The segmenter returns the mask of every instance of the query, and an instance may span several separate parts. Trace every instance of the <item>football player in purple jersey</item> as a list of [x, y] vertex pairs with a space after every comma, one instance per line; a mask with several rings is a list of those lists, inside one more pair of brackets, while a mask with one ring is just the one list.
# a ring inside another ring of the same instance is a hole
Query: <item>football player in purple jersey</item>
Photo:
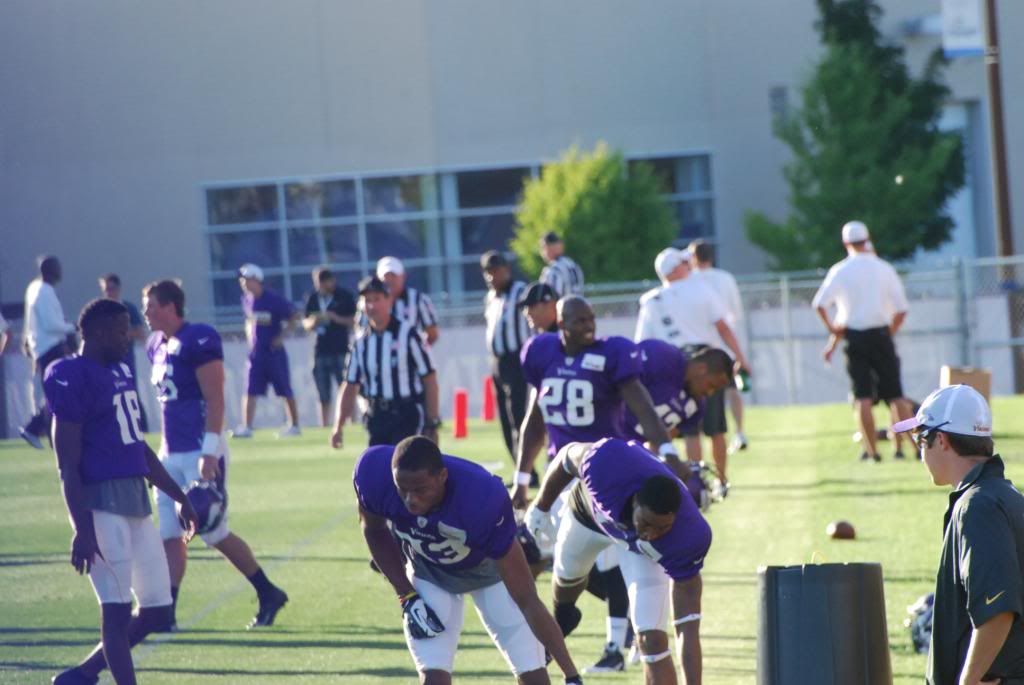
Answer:
[[[691, 357], [670, 343], [654, 339], [647, 339], [635, 344], [639, 350], [642, 368], [641, 382], [650, 394], [656, 412], [668, 432], [674, 437], [683, 432], [687, 427], [698, 425], [704, 413], [706, 398], [732, 382], [732, 361], [728, 354], [717, 348], [706, 348]], [[645, 442], [643, 428], [631, 411], [626, 409], [626, 438]], [[699, 436], [686, 436], [687, 454], [692, 461], [700, 461]]]
[[[538, 497], [527, 512], [526, 525], [534, 535], [556, 536], [554, 565], [554, 591], [556, 606], [560, 603], [574, 603], [585, 587], [587, 575], [599, 552], [613, 545], [620, 549], [620, 566], [631, 596], [630, 618], [636, 630], [647, 683], [674, 685], [677, 681], [668, 635], [665, 626], [671, 601], [683, 682], [687, 685], [699, 685], [703, 673], [699, 632], [702, 586], [700, 571], [711, 543], [711, 530], [684, 486], [669, 467], [637, 443], [606, 438], [595, 443], [571, 443], [561, 449], [552, 468], [547, 472]], [[558, 496], [575, 478], [579, 479], [569, 493], [567, 511], [560, 518], [556, 535], [550, 511]]]
[[353, 475], [363, 534], [376, 565], [392, 585], [402, 609], [405, 637], [422, 683], [429, 685], [449, 685], [464, 614], [464, 595], [472, 596], [481, 620], [517, 679], [523, 685], [550, 683], [545, 661], [545, 648], [555, 660], [569, 683], [582, 683], [555, 621], [540, 600], [523, 551], [516, 537], [517, 527], [510, 501], [501, 480], [473, 462], [442, 454], [434, 442], [420, 435], [404, 439], [396, 446], [372, 446], [358, 459]]
[[[119, 302], [101, 298], [86, 305], [78, 319], [83, 341], [79, 353], [54, 363], [47, 372], [43, 387], [54, 416], [53, 439], [64, 498], [74, 531], [71, 548], [71, 563], [78, 573], [87, 573], [101, 607], [101, 642], [81, 664], [54, 677], [56, 685], [83, 685], [97, 683], [100, 671], [108, 667], [117, 685], [136, 684], [130, 649], [150, 633], [166, 624], [172, 609], [166, 557], [153, 521], [146, 480], [178, 503], [190, 530], [180, 532], [187, 540], [195, 531], [197, 518], [191, 504], [146, 443], [141, 429], [138, 397], [128, 364], [122, 362], [131, 342], [128, 310]], [[132, 593], [140, 603], [137, 616], [132, 616]]]
[[553, 457], [562, 446], [570, 442], [593, 442], [605, 437], [626, 437], [625, 412], [627, 406], [660, 455], [678, 468], [683, 478], [686, 474], [670, 437], [655, 410], [650, 396], [640, 380], [642, 370], [639, 350], [634, 343], [623, 337], [597, 338], [594, 311], [583, 297], [569, 296], [558, 301], [558, 333], [545, 333], [529, 339], [521, 353], [524, 376], [532, 387], [518, 447], [516, 483], [512, 496], [516, 508], [524, 508], [527, 501], [527, 489], [536, 456], [544, 442], [546, 429], [549, 455]]
[[[151, 282], [143, 291], [144, 317], [153, 332], [146, 344], [147, 354], [152, 364], [152, 380], [162, 407], [163, 431], [160, 459], [169, 473], [182, 488], [199, 479], [215, 482], [220, 493], [226, 496], [227, 446], [222, 434], [224, 421], [224, 368], [221, 338], [212, 326], [184, 321], [185, 293], [174, 280]], [[277, 613], [288, 600], [287, 594], [269, 580], [246, 542], [228, 529], [226, 512], [217, 527], [200, 535], [207, 545], [215, 548], [251, 583], [257, 594], [259, 609], [247, 627], [272, 626]], [[187, 552], [171, 499], [157, 493], [160, 527], [170, 571], [171, 591], [175, 607], [187, 564]]]

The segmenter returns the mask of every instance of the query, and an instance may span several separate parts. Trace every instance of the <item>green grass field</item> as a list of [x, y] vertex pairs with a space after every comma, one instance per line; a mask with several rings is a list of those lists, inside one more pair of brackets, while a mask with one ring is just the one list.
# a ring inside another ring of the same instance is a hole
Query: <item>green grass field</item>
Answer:
[[[248, 633], [243, 627], [255, 610], [255, 598], [247, 583], [229, 565], [195, 541], [177, 613], [181, 632], [146, 642], [135, 649], [136, 666], [144, 683], [240, 683], [413, 682], [416, 677], [401, 634], [399, 609], [389, 586], [367, 567], [367, 552], [359, 532], [349, 475], [363, 438], [357, 428], [347, 434], [352, 444], [339, 453], [328, 449], [326, 431], [309, 429], [299, 441], [280, 442], [263, 430], [254, 441], [232, 443], [231, 495], [232, 529], [249, 541], [271, 578], [287, 590], [291, 600], [272, 629]], [[703, 639], [707, 685], [751, 684], [755, 679], [757, 639], [757, 567], [766, 565], [853, 561], [880, 561], [884, 571], [889, 637], [896, 684], [921, 682], [925, 658], [913, 653], [903, 622], [906, 606], [932, 587], [947, 491], [933, 486], [919, 461], [861, 463], [851, 438], [852, 418], [847, 406], [832, 406], [755, 409], [748, 411], [750, 449], [731, 458], [731, 496], [708, 513], [716, 536], [705, 567]], [[43, 683], [59, 670], [76, 663], [98, 638], [98, 610], [90, 585], [66, 563], [70, 536], [51, 455], [9, 440], [0, 444], [0, 683]], [[458, 682], [494, 683], [510, 681], [505, 665], [470, 610], [456, 663]], [[997, 447], [1009, 463], [1009, 475], [1024, 479], [1024, 419], [1024, 398], [996, 400]], [[443, 440], [446, 451], [511, 470], [495, 424], [473, 423], [467, 441]], [[602, 605], [585, 595], [583, 623], [568, 643], [580, 667], [593, 663], [602, 648], [605, 614]], [[859, 537], [853, 542], [830, 541], [823, 532], [827, 523], [840, 517], [855, 523]], [[588, 682], [641, 682], [636, 665], [623, 674], [590, 676]], [[549, 575], [540, 578], [542, 598], [549, 599]], [[892, 447], [883, 442], [883, 455], [889, 457]]]

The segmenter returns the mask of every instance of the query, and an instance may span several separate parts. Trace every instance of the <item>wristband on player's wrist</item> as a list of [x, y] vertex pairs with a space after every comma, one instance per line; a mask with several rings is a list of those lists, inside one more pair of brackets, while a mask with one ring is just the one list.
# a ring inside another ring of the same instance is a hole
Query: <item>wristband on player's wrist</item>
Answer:
[[403, 595], [399, 595], [398, 598], [399, 603], [403, 604], [409, 600], [413, 599], [419, 594], [414, 590], [410, 592]]
[[202, 454], [207, 455], [218, 455], [220, 448], [220, 434], [212, 432], [205, 432], [202, 443], [201, 450]]
[[425, 429], [436, 429], [442, 426], [442, 420], [438, 417], [439, 418], [427, 419], [424, 424]]
[[532, 474], [527, 472], [517, 472], [515, 477], [517, 485], [524, 486], [530, 485], [532, 478]]

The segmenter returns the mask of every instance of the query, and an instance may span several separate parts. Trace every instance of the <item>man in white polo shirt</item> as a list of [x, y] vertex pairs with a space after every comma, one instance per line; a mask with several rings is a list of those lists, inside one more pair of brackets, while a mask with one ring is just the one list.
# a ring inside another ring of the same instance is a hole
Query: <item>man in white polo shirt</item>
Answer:
[[[861, 221], [850, 221], [842, 227], [842, 240], [849, 256], [831, 268], [812, 301], [812, 305], [831, 334], [846, 341], [847, 370], [850, 377], [863, 446], [861, 459], [879, 461], [872, 407], [876, 398], [889, 404], [894, 423], [912, 415], [910, 404], [904, 397], [900, 376], [900, 362], [892, 339], [907, 317], [908, 304], [903, 285], [895, 269], [872, 252], [868, 228]], [[830, 318], [829, 309], [835, 306], [835, 319]], [[897, 447], [896, 458], [903, 458], [902, 453]]]
[[[750, 369], [735, 335], [728, 323], [726, 307], [719, 296], [701, 279], [690, 277], [691, 269], [688, 252], [674, 248], [667, 248], [656, 256], [655, 270], [664, 285], [646, 292], [640, 299], [640, 311], [635, 336], [635, 342], [647, 339], [658, 339], [670, 343], [684, 351], [688, 357], [709, 346], [715, 346], [720, 339], [731, 353], [738, 369]], [[701, 461], [701, 451], [699, 435], [701, 430], [711, 439], [713, 457], [718, 476], [713, 488], [713, 497], [723, 499], [729, 493], [726, 472], [727, 453], [726, 436], [727, 427], [724, 404], [724, 391], [720, 390], [708, 398], [702, 426], [694, 426], [694, 433], [686, 435], [687, 456], [692, 461]]]

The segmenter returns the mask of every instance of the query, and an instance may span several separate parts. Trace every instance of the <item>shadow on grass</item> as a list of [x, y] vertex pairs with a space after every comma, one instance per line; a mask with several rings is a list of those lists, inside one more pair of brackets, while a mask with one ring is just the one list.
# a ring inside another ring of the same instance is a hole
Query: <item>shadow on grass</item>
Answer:
[[[375, 676], [383, 678], [401, 678], [404, 682], [417, 677], [415, 669], [394, 667], [380, 668], [360, 668], [345, 670], [323, 669], [300, 669], [262, 670], [202, 668], [141, 667], [136, 670], [140, 673], [144, 672], [212, 676], [274, 676], [278, 677], [295, 676]], [[486, 677], [504, 681], [511, 677], [508, 670], [461, 670], [456, 667], [454, 674], [460, 676]]]

